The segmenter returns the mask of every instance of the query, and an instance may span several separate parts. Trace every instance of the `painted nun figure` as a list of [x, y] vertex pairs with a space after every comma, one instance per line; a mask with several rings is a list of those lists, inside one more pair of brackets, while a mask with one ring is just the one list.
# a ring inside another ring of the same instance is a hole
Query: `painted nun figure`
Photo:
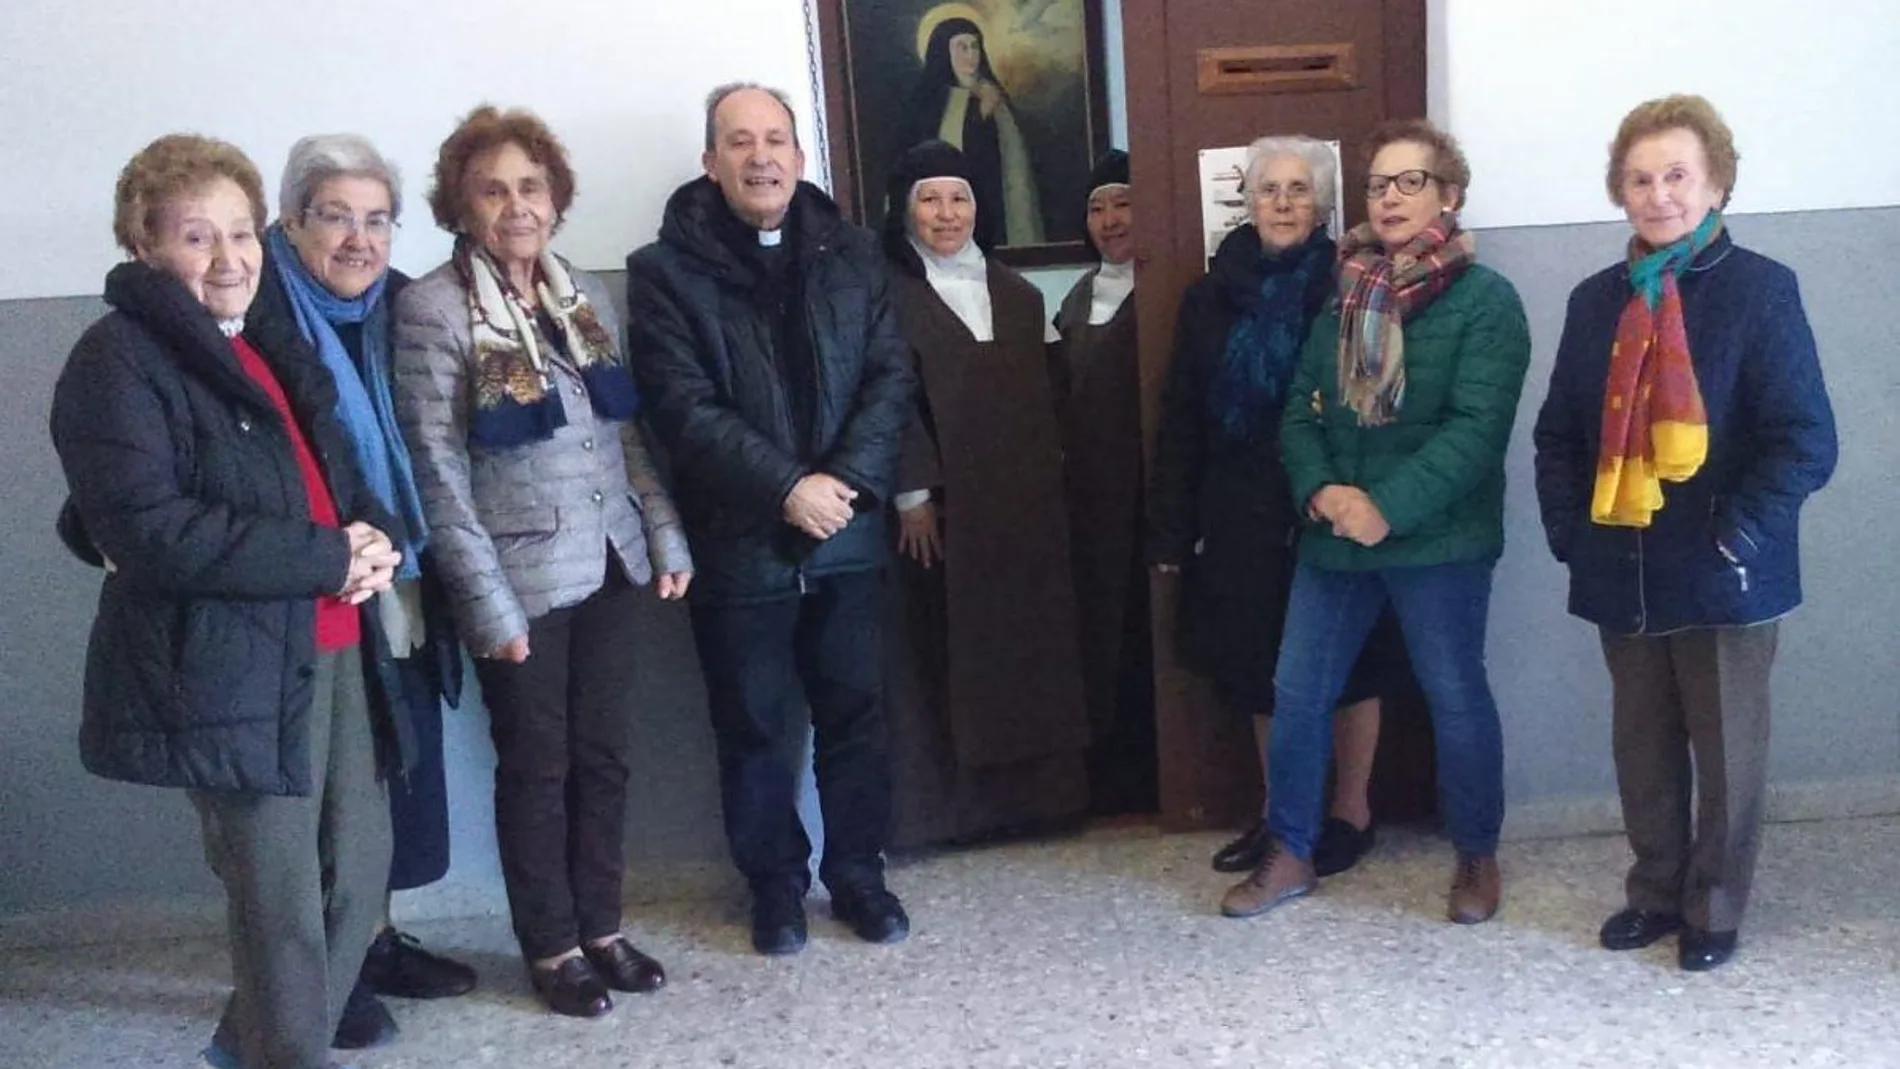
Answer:
[[1026, 138], [1016, 119], [1009, 96], [991, 65], [982, 28], [966, 17], [945, 18], [932, 29], [922, 56], [923, 68], [906, 104], [902, 144], [909, 145], [939, 138], [964, 152], [975, 198], [986, 206], [977, 224], [977, 236], [985, 247], [1041, 244], [1045, 239], [1039, 192]]
[[1090, 752], [1093, 808], [1100, 813], [1151, 812], [1157, 805], [1152, 659], [1148, 589], [1143, 550], [1145, 474], [1141, 424], [1129, 156], [1112, 149], [1094, 165], [1085, 206], [1087, 237], [1101, 263], [1078, 280], [1063, 301], [1053, 321], [1061, 340], [1050, 348], [1050, 375], [1064, 440], [1066, 488], [1085, 692], [1095, 744]]
[[1088, 810], [1087, 750], [1090, 740], [1079, 661], [1059, 427], [1047, 370], [1048, 327], [1039, 291], [1014, 271], [987, 258], [975, 235], [979, 205], [966, 155], [946, 142], [929, 141], [907, 150], [891, 172], [885, 240], [901, 331], [918, 353], [921, 386], [917, 413], [902, 449], [896, 499], [899, 554], [893, 596], [891, 747], [897, 846], [973, 840], [1044, 830]]

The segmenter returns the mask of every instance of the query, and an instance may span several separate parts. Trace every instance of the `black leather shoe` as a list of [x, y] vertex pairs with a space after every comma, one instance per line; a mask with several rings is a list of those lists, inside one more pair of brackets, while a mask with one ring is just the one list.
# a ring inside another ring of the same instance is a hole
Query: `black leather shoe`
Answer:
[[333, 1037], [332, 1047], [345, 1050], [358, 1050], [392, 1043], [399, 1034], [399, 1028], [388, 1010], [359, 978], [348, 996]]
[[468, 966], [425, 950], [416, 939], [389, 927], [382, 930], [371, 943], [362, 967], [362, 982], [378, 996], [414, 999], [430, 999], [459, 996], [468, 993], [477, 985], [476, 972]]
[[1646, 947], [1684, 927], [1682, 917], [1676, 913], [1626, 909], [1615, 914], [1605, 921], [1599, 932], [1599, 942], [1606, 950], [1620, 951]]
[[886, 944], [902, 941], [909, 933], [909, 919], [897, 897], [883, 887], [832, 894], [831, 910], [833, 917], [847, 925], [862, 940], [873, 943]]
[[1226, 873], [1250, 872], [1257, 868], [1265, 857], [1273, 838], [1266, 821], [1262, 819], [1239, 837], [1228, 843], [1213, 855], [1211, 864], [1215, 871]]
[[529, 966], [532, 985], [551, 1011], [561, 1015], [584, 1018], [598, 1017], [612, 1010], [612, 1002], [608, 990], [585, 956], [569, 957], [552, 968]]
[[1339, 874], [1353, 868], [1375, 844], [1376, 832], [1370, 823], [1362, 830], [1342, 818], [1329, 817], [1322, 826], [1321, 833], [1313, 850], [1312, 861], [1316, 876], [1323, 877]]
[[1713, 970], [1729, 961], [1733, 955], [1737, 944], [1737, 931], [1715, 932], [1705, 931], [1685, 926], [1679, 937], [1678, 958], [1680, 969], [1697, 972]]
[[601, 979], [612, 989], [633, 993], [652, 993], [664, 987], [666, 980], [663, 968], [659, 962], [635, 948], [627, 939], [621, 937], [604, 946], [583, 945], [583, 953]]
[[802, 895], [787, 891], [754, 892], [752, 907], [752, 944], [758, 953], [770, 956], [794, 955], [805, 947], [808, 938], [807, 924]]

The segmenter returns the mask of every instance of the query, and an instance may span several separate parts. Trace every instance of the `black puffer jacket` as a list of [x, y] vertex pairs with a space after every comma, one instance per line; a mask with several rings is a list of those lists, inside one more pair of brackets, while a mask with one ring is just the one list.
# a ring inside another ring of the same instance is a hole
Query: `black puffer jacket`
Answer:
[[[783, 375], [773, 342], [774, 312], [760, 299], [760, 274], [720, 234], [733, 223], [717, 186], [703, 177], [676, 190], [669, 203], [658, 240], [628, 257], [629, 359], [642, 388], [652, 429], [672, 456], [675, 492], [697, 563], [693, 596], [713, 601], [751, 601], [795, 594], [803, 577], [875, 568], [885, 559], [882, 519], [915, 389], [915, 356], [900, 335], [888, 295], [887, 265], [874, 233], [844, 221], [835, 204], [815, 186], [799, 184], [787, 223], [803, 295], [801, 315], [815, 364], [812, 375]], [[817, 543], [783, 521], [781, 504], [798, 479], [814, 471], [829, 473], [858, 491], [856, 518], [834, 537]], [[815, 397], [791, 397], [789, 380], [815, 382]], [[810, 413], [808, 441], [796, 432], [798, 410]]]
[[[80, 742], [84, 767], [105, 778], [162, 786], [277, 795], [309, 795], [315, 597], [341, 588], [348, 571], [349, 543], [342, 531], [313, 524], [288, 432], [271, 400], [246, 376], [211, 316], [177, 280], [135, 261], [111, 270], [104, 294], [113, 311], [86, 330], [56, 384], [50, 428], [73, 498], [62, 532], [78, 552], [93, 546], [109, 562], [88, 647]], [[335, 384], [298, 338], [265, 321], [248, 327], [246, 337], [271, 364], [322, 467], [345, 522], [359, 519], [382, 526], [390, 522], [359, 478], [334, 410]], [[390, 739], [387, 708], [372, 709], [382, 740]]]

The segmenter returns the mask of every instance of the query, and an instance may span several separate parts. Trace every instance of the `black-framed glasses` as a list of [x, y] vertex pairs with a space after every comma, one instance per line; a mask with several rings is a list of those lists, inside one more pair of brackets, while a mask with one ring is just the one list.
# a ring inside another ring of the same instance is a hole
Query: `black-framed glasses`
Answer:
[[307, 224], [316, 226], [337, 236], [361, 234], [371, 239], [389, 240], [400, 224], [388, 212], [373, 212], [361, 218], [347, 212], [328, 206], [313, 206], [304, 210], [303, 216]]
[[1442, 181], [1442, 178], [1424, 169], [1411, 169], [1391, 175], [1369, 174], [1366, 179], [1365, 192], [1367, 200], [1375, 200], [1384, 196], [1389, 187], [1396, 186], [1401, 194], [1408, 197], [1418, 195], [1430, 181]]

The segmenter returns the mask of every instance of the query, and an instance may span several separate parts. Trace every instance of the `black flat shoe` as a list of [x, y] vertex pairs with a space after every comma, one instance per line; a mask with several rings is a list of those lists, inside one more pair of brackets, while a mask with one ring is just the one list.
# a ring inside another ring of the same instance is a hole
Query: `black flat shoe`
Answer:
[[770, 956], [780, 956], [794, 954], [802, 950], [808, 941], [807, 922], [802, 896], [786, 892], [755, 893], [752, 904], [751, 931], [752, 945], [759, 954]]
[[1683, 919], [1679, 914], [1626, 909], [1615, 914], [1605, 921], [1599, 932], [1599, 943], [1604, 948], [1615, 952], [1646, 947], [1683, 928]]
[[566, 958], [553, 968], [529, 967], [532, 985], [551, 1011], [561, 1015], [583, 1018], [599, 1017], [613, 1009], [609, 991], [584, 955]]
[[330, 1045], [335, 1049], [358, 1050], [384, 1045], [393, 1042], [399, 1034], [399, 1028], [388, 1010], [359, 978], [348, 996]]
[[651, 993], [664, 987], [666, 979], [663, 967], [656, 960], [635, 948], [627, 939], [621, 937], [604, 946], [583, 945], [583, 954], [603, 981], [611, 988], [629, 993]]
[[1712, 970], [1728, 962], [1732, 957], [1737, 945], [1737, 931], [1715, 932], [1704, 931], [1686, 926], [1679, 937], [1678, 958], [1680, 968], [1686, 971], [1699, 972]]
[[1237, 838], [1227, 844], [1214, 854], [1211, 861], [1212, 867], [1215, 871], [1226, 873], [1252, 872], [1266, 856], [1273, 837], [1266, 821], [1262, 819]]
[[1376, 839], [1376, 833], [1371, 823], [1361, 830], [1342, 818], [1330, 817], [1324, 822], [1312, 856], [1315, 874], [1320, 877], [1335, 875], [1353, 868], [1372, 848]]
[[477, 985], [476, 972], [468, 966], [425, 950], [416, 939], [392, 928], [383, 929], [372, 942], [362, 966], [362, 981], [378, 996], [414, 999], [432, 999], [458, 996], [468, 993]]
[[909, 919], [896, 896], [881, 887], [833, 894], [831, 908], [832, 916], [847, 925], [863, 941], [878, 944], [901, 942], [909, 933]]

